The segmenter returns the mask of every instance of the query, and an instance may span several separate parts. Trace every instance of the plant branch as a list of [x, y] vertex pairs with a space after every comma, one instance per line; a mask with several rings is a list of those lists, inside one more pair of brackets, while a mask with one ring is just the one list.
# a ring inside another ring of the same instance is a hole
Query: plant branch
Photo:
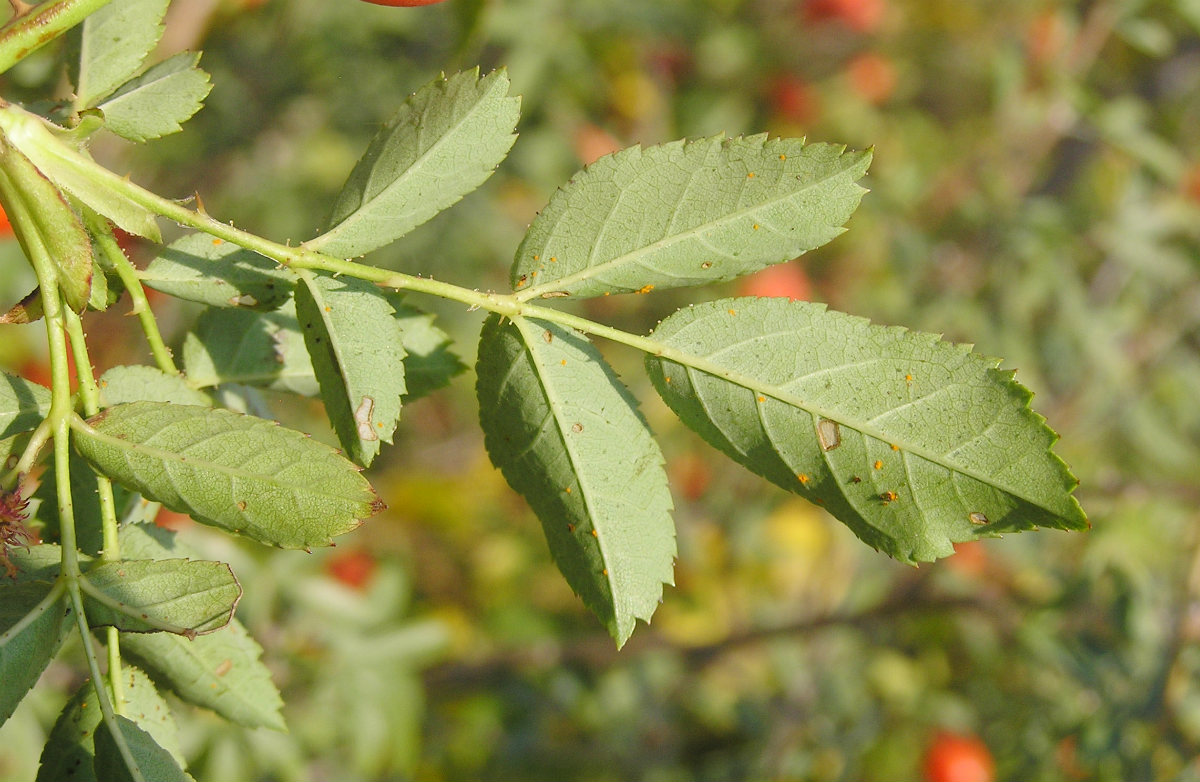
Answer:
[[100, 8], [108, 4], [112, 0], [49, 0], [32, 8], [29, 14], [14, 17], [0, 32], [0, 73], [4, 72], [33, 52], [61, 35]]

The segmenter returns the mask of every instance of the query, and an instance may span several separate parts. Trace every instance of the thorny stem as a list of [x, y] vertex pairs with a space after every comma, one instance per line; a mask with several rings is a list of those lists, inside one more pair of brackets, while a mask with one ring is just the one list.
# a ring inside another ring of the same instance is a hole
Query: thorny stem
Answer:
[[[0, 32], [0, 74], [5, 71], [37, 49], [55, 39], [103, 6], [107, 5], [112, 0], [49, 0], [30, 9], [30, 14], [14, 16]], [[10, 1], [14, 11], [18, 11], [21, 4]]]

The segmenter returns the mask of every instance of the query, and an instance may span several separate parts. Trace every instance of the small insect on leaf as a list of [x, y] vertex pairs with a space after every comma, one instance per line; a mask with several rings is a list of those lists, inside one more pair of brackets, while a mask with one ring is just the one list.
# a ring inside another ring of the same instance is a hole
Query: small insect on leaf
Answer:
[[980, 512], [971, 512], [969, 515], [969, 519], [973, 524], [980, 525], [985, 525], [989, 523], [989, 520], [985, 514]]

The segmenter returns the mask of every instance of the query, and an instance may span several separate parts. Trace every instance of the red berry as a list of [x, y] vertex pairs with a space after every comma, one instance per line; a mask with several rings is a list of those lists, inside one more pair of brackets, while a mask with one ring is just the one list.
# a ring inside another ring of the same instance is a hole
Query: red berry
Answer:
[[895, 68], [889, 59], [879, 53], [865, 53], [856, 57], [849, 62], [846, 70], [852, 89], [865, 100], [871, 103], [878, 104], [885, 102], [892, 94], [897, 82], [897, 76]]
[[988, 747], [978, 737], [957, 735], [949, 732], [939, 732], [934, 738], [925, 755], [923, 766], [923, 776], [926, 782], [994, 782], [995, 778], [994, 762]]
[[377, 561], [372, 555], [360, 549], [352, 549], [339, 552], [328, 559], [325, 564], [325, 571], [332, 578], [353, 589], [361, 590], [365, 588], [373, 576], [377, 566]]
[[771, 83], [769, 99], [774, 115], [787, 121], [803, 125], [814, 122], [820, 114], [820, 98], [816, 90], [801, 78], [787, 73], [778, 75]]
[[366, 2], [378, 5], [401, 7], [413, 7], [429, 5], [445, 1], [443, 0], [363, 0]]
[[13, 236], [13, 230], [7, 214], [0, 208], [0, 238], [5, 237]]

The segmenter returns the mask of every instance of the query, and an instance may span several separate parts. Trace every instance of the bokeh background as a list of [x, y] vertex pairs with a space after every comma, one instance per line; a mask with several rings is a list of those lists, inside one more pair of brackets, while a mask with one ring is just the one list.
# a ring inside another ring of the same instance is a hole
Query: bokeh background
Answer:
[[[474, 287], [502, 289], [518, 239], [536, 210], [579, 166], [619, 147], [709, 135], [764, 132], [876, 148], [866, 196], [847, 233], [820, 251], [737, 284], [594, 302], [580, 312], [640, 332], [680, 305], [732, 293], [800, 296], [881, 322], [941, 333], [1004, 359], [1036, 394], [1034, 406], [1063, 437], [1056, 449], [1083, 482], [1077, 493], [1094, 526], [1088, 533], [1032, 532], [966, 546], [944, 561], [911, 569], [870, 550], [825, 513], [741, 471], [672, 420], [640, 374], [640, 355], [604, 348], [639, 398], [668, 458], [680, 541], [675, 588], [620, 654], [553, 568], [538, 522], [487, 461], [476, 422], [472, 373], [406, 409], [396, 443], [368, 473], [391, 509], [331, 549], [309, 555], [243, 546], [169, 518], [193, 544], [232, 563], [247, 591], [238, 613], [262, 644], [285, 700], [290, 733], [247, 732], [182, 704], [176, 714], [198, 780], [538, 780], [918, 780], [926, 751], [943, 731], [982, 739], [1002, 780], [1200, 780], [1200, 6], [1200, 0], [457, 0], [421, 9], [385, 9], [354, 0], [181, 0], [173, 6], [163, 53], [199, 47], [216, 84], [205, 109], [177, 135], [137, 148], [112, 141], [94, 150], [106, 163], [169, 196], [201, 195], [208, 212], [280, 241], [309, 239], [368, 139], [409, 93], [444, 70], [506, 67], [524, 106], [518, 142], [503, 167], [476, 193], [369, 261]], [[82, 673], [71, 647], [0, 732], [0, 780], [32, 779], [45, 733]], [[121, 304], [88, 322], [97, 369], [148, 358]], [[42, 96], [63, 82], [52, 50], [3, 77], [6, 96]], [[39, 328], [6, 327], [0, 346], [3, 363], [36, 378], [45, 371]], [[439, 314], [469, 364], [481, 315], [423, 300]], [[12, 241], [0, 245], [0, 288], [9, 306], [31, 287]], [[328, 437], [311, 401], [277, 398], [277, 413], [289, 423]], [[194, 311], [160, 298], [162, 325], [177, 342]], [[130, 248], [142, 263], [154, 248]]]

